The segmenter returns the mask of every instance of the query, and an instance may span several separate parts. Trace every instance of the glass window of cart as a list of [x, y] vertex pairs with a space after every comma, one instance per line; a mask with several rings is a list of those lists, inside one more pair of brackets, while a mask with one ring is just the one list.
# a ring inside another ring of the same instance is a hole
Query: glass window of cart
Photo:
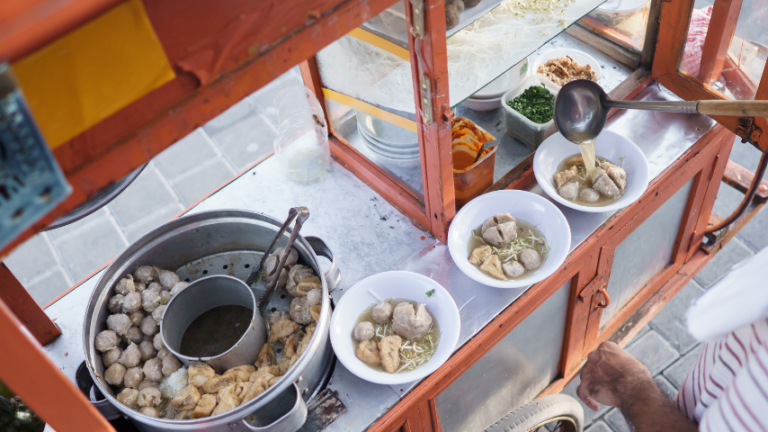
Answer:
[[642, 51], [651, 4], [651, 0], [608, 0], [583, 18], [581, 23], [595, 31], [617, 42], [624, 47], [637, 52]]

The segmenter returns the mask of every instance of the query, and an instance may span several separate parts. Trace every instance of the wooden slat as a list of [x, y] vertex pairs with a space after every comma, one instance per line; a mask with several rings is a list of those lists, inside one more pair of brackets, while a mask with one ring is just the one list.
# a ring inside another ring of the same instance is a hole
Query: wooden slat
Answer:
[[[742, 193], [746, 193], [752, 183], [754, 176], [752, 172], [732, 161], [728, 160], [723, 177], [723, 182], [724, 182]], [[765, 202], [768, 198], [768, 181], [762, 180], [758, 188], [756, 195], [760, 202]]]
[[716, 0], [714, 3], [712, 13], [702, 51], [701, 63], [698, 77], [704, 84], [711, 84], [720, 76], [727, 56], [727, 52], [735, 31], [742, 4], [742, 0]]
[[692, 12], [694, 5], [694, 0], [677, 0], [675, 1], [664, 1], [661, 10], [659, 29], [656, 43], [652, 73], [654, 79], [664, 75], [677, 73], [677, 68], [681, 58], [686, 40]]
[[16, 278], [4, 263], [0, 262], [0, 298], [10, 309], [19, 321], [25, 326], [41, 345], [46, 345], [61, 334], [60, 330], [45, 313], [25, 288]]
[[664, 2], [663, 0], [652, 0], [648, 14], [646, 28], [640, 62], [640, 66], [650, 70], [653, 64], [660, 28], [660, 19], [662, 6]]

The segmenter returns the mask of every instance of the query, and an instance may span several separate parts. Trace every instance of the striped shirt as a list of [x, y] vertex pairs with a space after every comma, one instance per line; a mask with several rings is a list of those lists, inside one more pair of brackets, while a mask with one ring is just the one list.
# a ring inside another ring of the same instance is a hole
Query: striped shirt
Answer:
[[690, 419], [698, 422], [700, 431], [768, 431], [768, 319], [760, 319], [754, 323], [734, 331], [719, 341], [706, 344], [695, 365], [687, 377], [677, 396], [677, 404], [680, 411]]

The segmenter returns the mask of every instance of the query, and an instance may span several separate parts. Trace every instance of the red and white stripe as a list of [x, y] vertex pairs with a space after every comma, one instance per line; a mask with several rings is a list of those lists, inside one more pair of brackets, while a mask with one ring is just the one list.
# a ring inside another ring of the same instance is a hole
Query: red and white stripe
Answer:
[[752, 324], [741, 328], [729, 334], [720, 341], [706, 345], [695, 365], [687, 377], [677, 396], [677, 404], [680, 411], [689, 418], [699, 423], [699, 431], [768, 431], [768, 319], [762, 319]]

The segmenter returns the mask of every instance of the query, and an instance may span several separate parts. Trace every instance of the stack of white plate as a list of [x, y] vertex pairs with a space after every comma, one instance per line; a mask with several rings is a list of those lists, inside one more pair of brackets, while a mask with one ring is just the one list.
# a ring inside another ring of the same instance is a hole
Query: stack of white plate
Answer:
[[420, 160], [418, 136], [417, 134], [361, 111], [357, 111], [356, 115], [358, 126], [358, 130], [372, 153], [383, 160], [405, 166], [418, 164]]
[[476, 111], [488, 111], [501, 107], [501, 97], [510, 90], [516, 87], [529, 75], [530, 71], [529, 60], [526, 58], [509, 70], [478, 91], [464, 102], [464, 105]]

